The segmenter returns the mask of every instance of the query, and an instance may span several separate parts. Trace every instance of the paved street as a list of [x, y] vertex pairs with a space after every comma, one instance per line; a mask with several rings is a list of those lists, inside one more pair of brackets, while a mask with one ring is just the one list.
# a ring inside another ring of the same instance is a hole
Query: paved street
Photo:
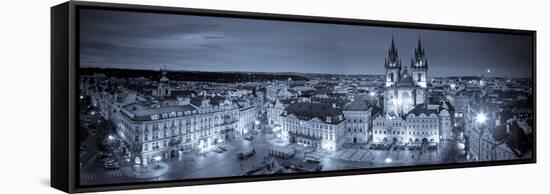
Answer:
[[[105, 182], [130, 182], [176, 180], [234, 176], [242, 175], [247, 171], [262, 166], [262, 163], [271, 159], [267, 152], [271, 146], [282, 146], [296, 150], [294, 157], [287, 159], [275, 159], [280, 163], [292, 164], [303, 170], [313, 170], [321, 164], [322, 170], [337, 170], [396, 166], [430, 164], [452, 162], [459, 162], [456, 141], [443, 141], [437, 150], [426, 150], [422, 152], [418, 150], [368, 150], [369, 145], [355, 146], [347, 146], [336, 152], [329, 152], [321, 150], [316, 150], [295, 144], [289, 144], [283, 140], [276, 138], [265, 125], [258, 134], [254, 135], [254, 139], [250, 141], [238, 136], [232, 141], [220, 144], [228, 150], [220, 153], [208, 149], [205, 153], [191, 152], [180, 152], [178, 157], [165, 160], [159, 163], [160, 168], [156, 168], [154, 163], [150, 165], [144, 170], [138, 171], [136, 167], [132, 167], [119, 151], [115, 151], [117, 160], [121, 167], [113, 170], [104, 170], [101, 161], [98, 157], [93, 157], [83, 165], [81, 177], [82, 184], [95, 184]], [[237, 158], [237, 153], [254, 148], [256, 152], [253, 156], [241, 160]], [[306, 155], [318, 156], [321, 160], [320, 164], [303, 161]], [[286, 172], [297, 172], [291, 170]], [[92, 141], [88, 142], [93, 145]]]

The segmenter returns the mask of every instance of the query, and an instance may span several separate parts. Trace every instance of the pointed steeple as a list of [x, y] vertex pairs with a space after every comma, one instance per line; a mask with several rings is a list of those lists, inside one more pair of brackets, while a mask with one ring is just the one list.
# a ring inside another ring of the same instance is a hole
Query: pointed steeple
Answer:
[[411, 66], [412, 68], [419, 67], [427, 67], [427, 58], [426, 58], [424, 49], [422, 46], [420, 35], [419, 33], [417, 48], [415, 48], [414, 55], [411, 62]]
[[391, 45], [390, 52], [391, 53], [397, 53], [397, 49], [395, 47], [394, 39], [392, 35]]
[[385, 66], [388, 67], [400, 67], [401, 65], [401, 60], [399, 59], [398, 52], [395, 46], [395, 42], [392, 34], [391, 46], [390, 47], [388, 51], [388, 56], [385, 61]]
[[423, 54], [424, 49], [422, 48], [420, 36], [418, 39], [417, 51], [422, 52]]

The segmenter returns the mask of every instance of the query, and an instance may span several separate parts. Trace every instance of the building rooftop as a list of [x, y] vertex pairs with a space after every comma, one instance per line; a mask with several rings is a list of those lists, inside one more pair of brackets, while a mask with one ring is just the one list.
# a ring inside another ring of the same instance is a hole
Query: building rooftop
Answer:
[[183, 116], [191, 114], [198, 109], [192, 105], [174, 106], [170, 106], [154, 107], [148, 106], [138, 103], [134, 103], [122, 107], [132, 115], [128, 115], [132, 120], [139, 121], [147, 121], [163, 119]]
[[366, 100], [362, 99], [357, 99], [347, 105], [344, 110], [347, 111], [366, 111], [371, 108], [370, 107], [367, 102]]
[[407, 113], [406, 115], [413, 114], [416, 116], [418, 116], [422, 114], [424, 114], [428, 116], [431, 114], [438, 114], [438, 110], [434, 109], [427, 109], [425, 106], [425, 104], [419, 104]]
[[[289, 115], [291, 114], [303, 120], [309, 120], [315, 118], [317, 118], [322, 121], [326, 123], [333, 124], [339, 123], [339, 122], [343, 121], [343, 115], [342, 110], [334, 108], [330, 105], [322, 103], [298, 102], [300, 103], [296, 103], [289, 105], [286, 109]], [[330, 117], [330, 121], [326, 120]]]

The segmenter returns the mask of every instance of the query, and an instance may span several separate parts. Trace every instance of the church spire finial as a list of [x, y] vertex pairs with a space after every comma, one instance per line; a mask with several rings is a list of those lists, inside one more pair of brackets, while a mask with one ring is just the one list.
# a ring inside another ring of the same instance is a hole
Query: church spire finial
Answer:
[[398, 69], [401, 65], [401, 62], [399, 58], [397, 48], [396, 48], [394, 39], [393, 34], [393, 30], [392, 32], [392, 36], [391, 43], [390, 47], [388, 51], [388, 55], [385, 62], [385, 66], [388, 67], [398, 67]]
[[421, 50], [422, 49], [421, 42], [421, 38], [420, 33], [419, 31], [418, 38], [418, 49]]

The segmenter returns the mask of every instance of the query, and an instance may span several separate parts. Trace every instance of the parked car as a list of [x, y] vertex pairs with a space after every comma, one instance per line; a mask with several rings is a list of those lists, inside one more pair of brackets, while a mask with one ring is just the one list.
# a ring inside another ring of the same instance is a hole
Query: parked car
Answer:
[[237, 158], [241, 160], [244, 159], [245, 159], [254, 155], [256, 152], [254, 148], [253, 148], [250, 150], [242, 151], [238, 153], [237, 154]]
[[256, 135], [260, 133], [260, 131], [258, 130], [252, 130], [251, 133], [252, 135]]
[[314, 163], [320, 163], [321, 161], [322, 160], [318, 157], [314, 156], [309, 155], [311, 156], [306, 156], [304, 160], [305, 162]]
[[377, 146], [375, 144], [371, 144], [369, 147], [370, 150], [372, 150]]
[[107, 161], [104, 164], [104, 168], [107, 169], [116, 169], [120, 168], [119, 164], [117, 162]]
[[218, 148], [224, 151], [227, 151], [227, 148], [223, 146], [218, 146]]
[[222, 153], [225, 151], [219, 148], [220, 147], [216, 147], [215, 146], [214, 151], [218, 153]]
[[397, 151], [399, 149], [399, 145], [394, 145], [393, 148], [394, 151]]
[[314, 171], [321, 171], [323, 169], [323, 165], [321, 164], [317, 165], [314, 169]]
[[250, 135], [243, 138], [246, 140], [251, 141], [254, 139], [254, 136]]

